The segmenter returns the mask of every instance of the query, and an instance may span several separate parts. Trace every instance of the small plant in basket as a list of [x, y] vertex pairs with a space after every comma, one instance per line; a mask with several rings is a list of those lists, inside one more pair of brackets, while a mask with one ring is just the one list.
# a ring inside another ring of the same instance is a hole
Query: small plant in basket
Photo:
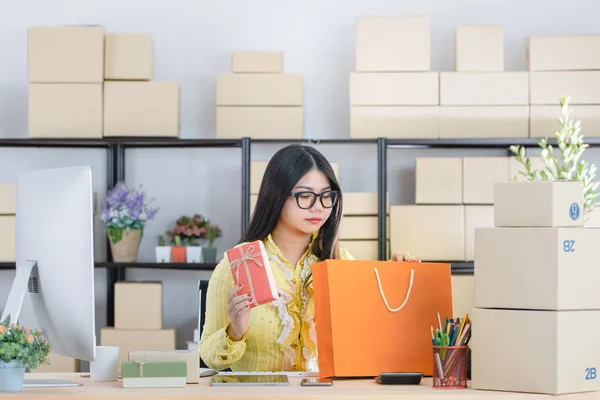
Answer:
[[9, 317], [0, 323], [0, 392], [13, 392], [21, 390], [26, 368], [34, 370], [43, 365], [47, 362], [51, 347], [46, 338], [38, 331], [30, 331], [30, 329], [21, 327], [15, 324], [11, 324]]
[[108, 192], [105, 201], [102, 206], [101, 220], [106, 224], [108, 234], [110, 241], [113, 259], [118, 262], [136, 262], [138, 251], [144, 228], [147, 222], [155, 217], [158, 209], [150, 206], [154, 199], [148, 199], [147, 194], [140, 189], [130, 189], [125, 182], [120, 181], [112, 190]]

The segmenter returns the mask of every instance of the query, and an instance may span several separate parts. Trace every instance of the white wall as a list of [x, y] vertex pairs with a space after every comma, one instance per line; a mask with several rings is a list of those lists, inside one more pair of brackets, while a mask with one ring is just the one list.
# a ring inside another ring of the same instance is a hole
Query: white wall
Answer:
[[[552, 0], [505, 1], [497, 0], [410, 0], [308, 0], [303, 2], [279, 0], [234, 1], [182, 0], [115, 0], [89, 1], [1, 0], [0, 7], [0, 138], [27, 137], [27, 27], [35, 25], [78, 24], [102, 24], [108, 32], [147, 32], [153, 35], [156, 49], [155, 80], [178, 81], [182, 87], [181, 136], [185, 138], [213, 138], [215, 129], [214, 77], [217, 72], [228, 72], [231, 51], [246, 49], [283, 50], [285, 71], [305, 74], [305, 136], [312, 138], [343, 138], [348, 136], [348, 75], [354, 68], [354, 18], [362, 14], [430, 15], [432, 38], [431, 70], [453, 70], [454, 27], [466, 24], [498, 24], [504, 26], [506, 70], [523, 70], [525, 63], [525, 40], [528, 35], [600, 33], [597, 17], [600, 6], [595, 0], [572, 0], [568, 2]], [[222, 225], [225, 237], [217, 242], [220, 253], [236, 242], [240, 233], [240, 149], [137, 149], [127, 151], [127, 179], [131, 185], [142, 184], [161, 208], [156, 221], [149, 224], [141, 247], [140, 260], [152, 260], [155, 240], [180, 214], [200, 212]], [[15, 181], [17, 171], [27, 168], [88, 163], [94, 167], [94, 186], [103, 199], [105, 191], [105, 155], [102, 150], [0, 149], [0, 181]], [[195, 280], [208, 277], [208, 273], [131, 270], [128, 279], [161, 279], [165, 281], [165, 326], [179, 328], [178, 340], [181, 347], [191, 336], [196, 317]], [[342, 146], [323, 145], [319, 147], [331, 161], [339, 162], [342, 188], [351, 191], [376, 191], [376, 146]], [[420, 150], [389, 150], [389, 189], [392, 205], [414, 202], [414, 161], [416, 156], [449, 154], [456, 155], [505, 155], [505, 151]], [[105, 325], [105, 272], [97, 271], [98, 327]], [[252, 151], [253, 160], [267, 160], [279, 146], [254, 144]], [[14, 272], [0, 272], [0, 306], [4, 302]], [[100, 225], [96, 232], [98, 259], [103, 259], [105, 239]], [[600, 153], [591, 150], [591, 161], [600, 161]]]

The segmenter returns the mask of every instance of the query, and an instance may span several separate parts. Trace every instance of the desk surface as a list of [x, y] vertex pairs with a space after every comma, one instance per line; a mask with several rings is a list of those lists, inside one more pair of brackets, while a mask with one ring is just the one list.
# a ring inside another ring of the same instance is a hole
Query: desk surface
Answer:
[[[82, 378], [80, 374], [26, 374], [26, 379], [64, 379], [84, 383], [79, 387], [49, 388], [26, 388], [20, 393], [0, 395], [1, 400], [46, 399], [59, 400], [82, 398], [123, 398], [129, 400], [139, 400], [153, 398], [164, 400], [169, 399], [225, 399], [232, 400], [253, 398], [263, 400], [335, 398], [366, 400], [387, 399], [463, 399], [467, 397], [474, 398], [507, 399], [553, 397], [549, 396], [518, 393], [483, 391], [467, 389], [446, 390], [442, 389], [433, 389], [431, 378], [424, 378], [420, 385], [380, 385], [370, 379], [362, 380], [335, 380], [332, 387], [300, 387], [301, 378], [291, 377], [289, 387], [244, 387], [230, 388], [210, 386], [210, 378], [202, 378], [199, 384], [189, 384], [186, 388], [172, 389], [146, 389], [122, 388], [120, 381], [108, 383], [93, 382], [88, 378]], [[585, 399], [600, 398], [600, 392], [560, 396], [559, 399]]]

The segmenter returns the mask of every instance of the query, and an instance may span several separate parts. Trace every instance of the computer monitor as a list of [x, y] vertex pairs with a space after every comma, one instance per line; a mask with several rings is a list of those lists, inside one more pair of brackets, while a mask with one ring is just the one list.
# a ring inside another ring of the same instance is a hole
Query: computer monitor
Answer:
[[[2, 321], [10, 314], [11, 321], [17, 321], [22, 326], [42, 331], [48, 338], [52, 348], [52, 354], [88, 361], [95, 360], [96, 339], [95, 333], [94, 270], [93, 212], [92, 172], [90, 166], [82, 166], [24, 171], [18, 174], [16, 194], [16, 275], [3, 312]], [[24, 387], [43, 386], [43, 382], [26, 381]], [[52, 381], [47, 386], [60, 386], [69, 385], [66, 381]]]

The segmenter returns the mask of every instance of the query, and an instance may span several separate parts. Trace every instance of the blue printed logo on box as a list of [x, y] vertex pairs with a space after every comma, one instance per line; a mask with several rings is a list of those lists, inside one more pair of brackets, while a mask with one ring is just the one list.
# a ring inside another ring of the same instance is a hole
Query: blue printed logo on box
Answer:
[[580, 214], [580, 206], [576, 203], [572, 203], [570, 207], [570, 218], [574, 221], [575, 221], [579, 218]]

